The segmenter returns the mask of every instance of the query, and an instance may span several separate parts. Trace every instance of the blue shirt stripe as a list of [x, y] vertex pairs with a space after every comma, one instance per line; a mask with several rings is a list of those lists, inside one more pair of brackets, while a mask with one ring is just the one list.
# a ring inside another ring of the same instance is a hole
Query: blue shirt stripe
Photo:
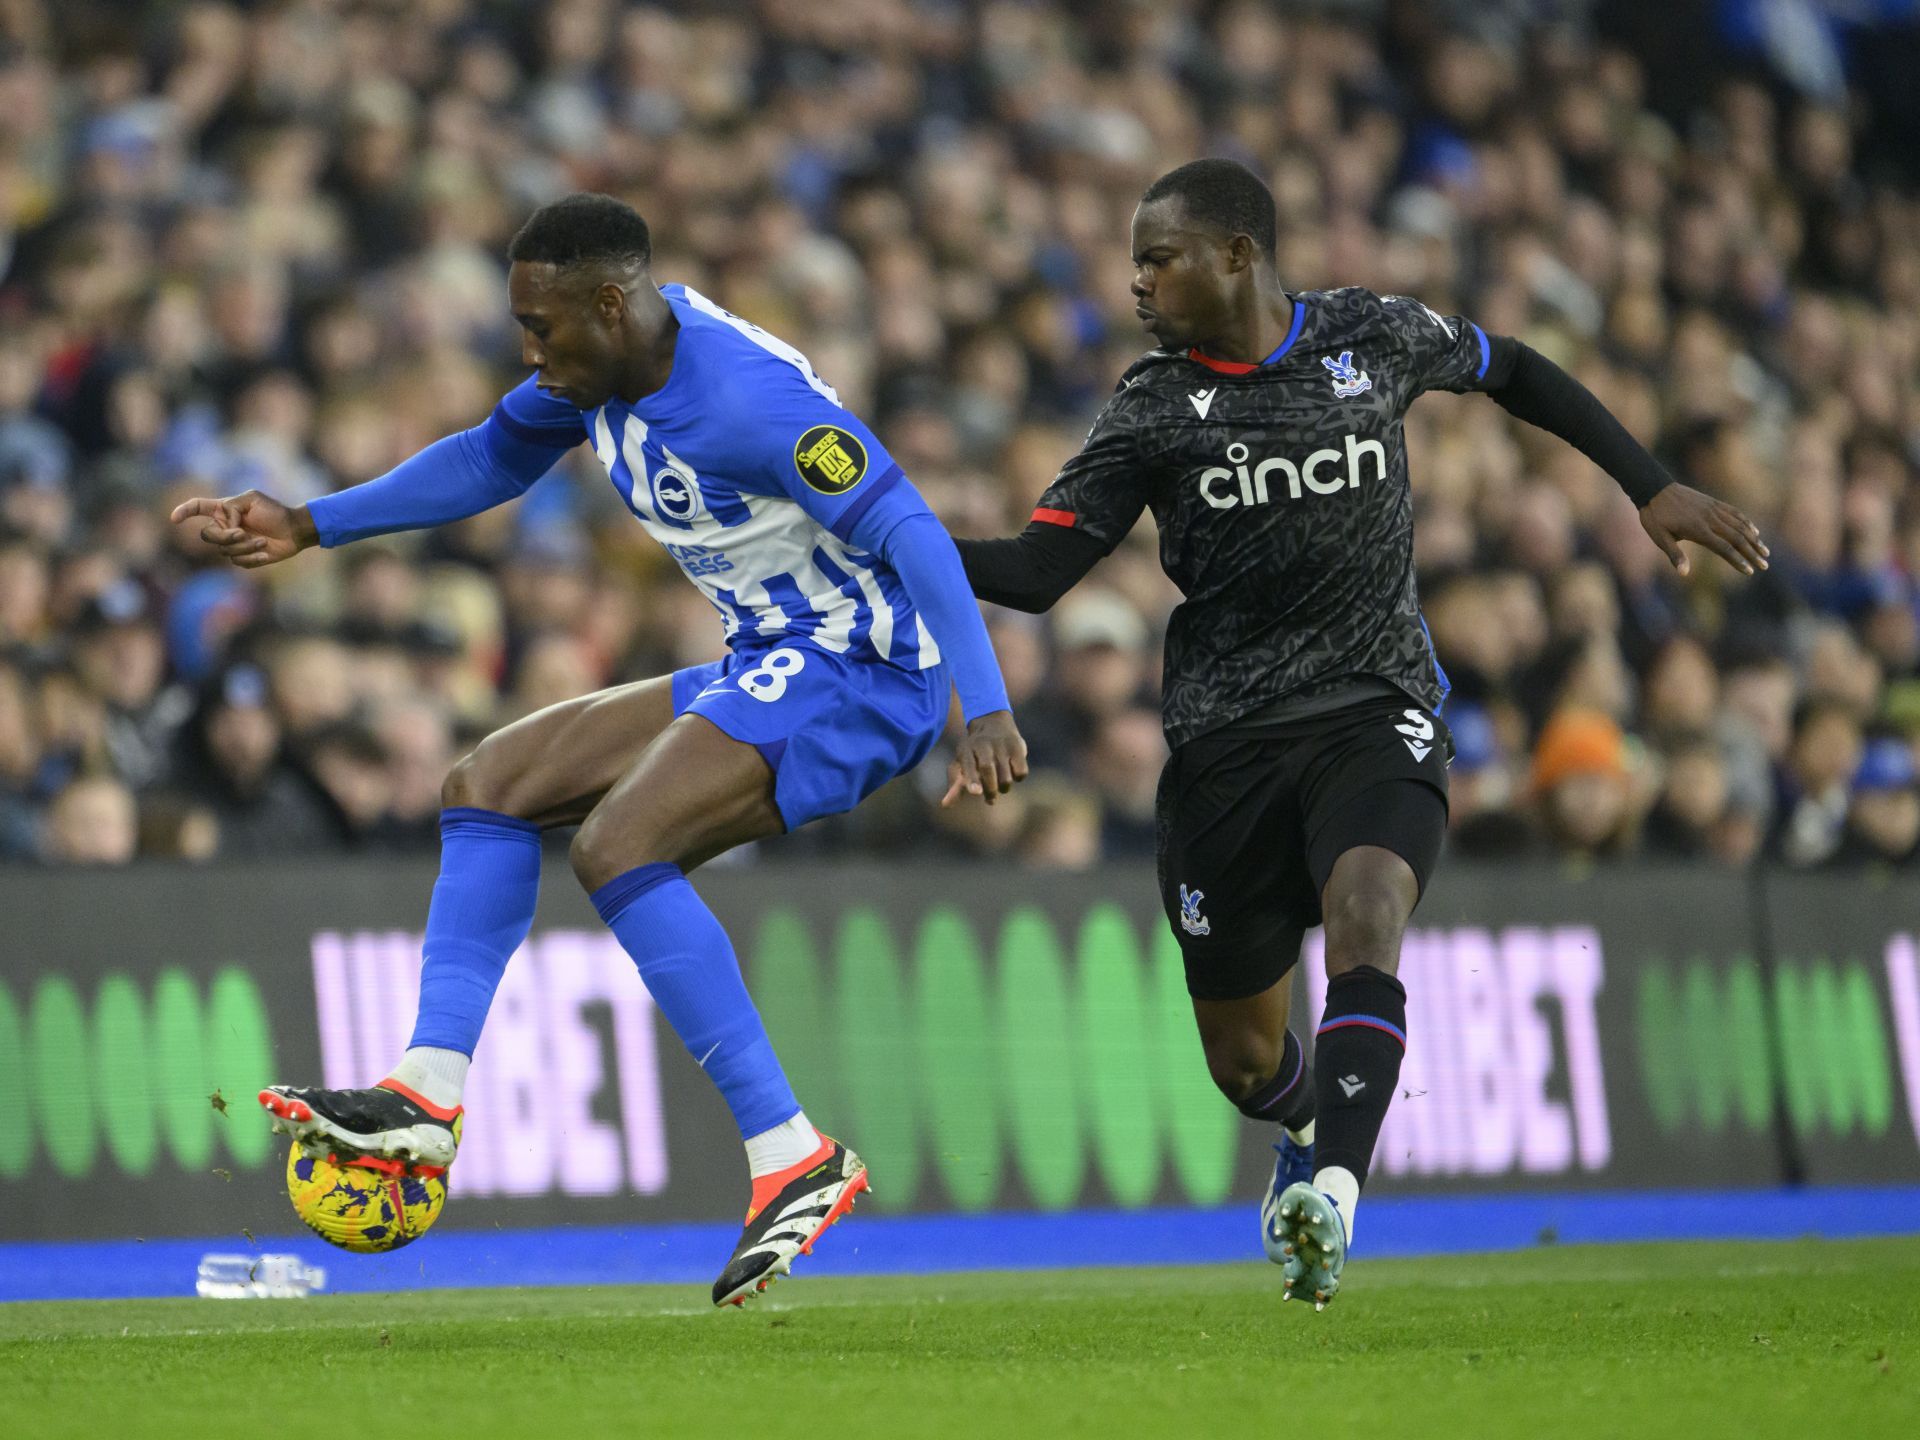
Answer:
[[714, 593], [723, 606], [731, 613], [737, 625], [729, 639], [728, 644], [735, 649], [757, 637], [760, 633], [757, 613], [750, 607], [742, 604], [733, 590], [719, 587]]
[[871, 648], [871, 633], [874, 615], [864, 590], [857, 579], [839, 567], [822, 548], [816, 547], [812, 557], [815, 564], [841, 594], [854, 603], [854, 619], [849, 636], [849, 651], [857, 651], [864, 647]]
[[763, 579], [762, 584], [768, 595], [780, 609], [785, 620], [785, 628], [789, 633], [808, 638], [815, 637], [824, 626], [826, 617], [820, 612], [813, 609], [807, 597], [790, 574], [779, 574]]

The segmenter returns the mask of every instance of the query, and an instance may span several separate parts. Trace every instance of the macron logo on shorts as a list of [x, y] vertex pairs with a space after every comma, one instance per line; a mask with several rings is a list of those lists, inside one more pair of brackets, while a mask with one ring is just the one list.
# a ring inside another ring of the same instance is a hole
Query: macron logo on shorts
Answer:
[[1416, 761], [1423, 761], [1431, 751], [1434, 729], [1432, 720], [1419, 710], [1410, 708], [1403, 712], [1407, 722], [1394, 725], [1394, 729], [1404, 737], [1403, 741]]

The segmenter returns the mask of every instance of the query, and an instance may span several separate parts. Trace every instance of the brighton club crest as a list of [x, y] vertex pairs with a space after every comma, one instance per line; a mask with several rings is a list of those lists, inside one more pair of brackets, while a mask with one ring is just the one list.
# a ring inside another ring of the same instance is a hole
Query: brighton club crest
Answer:
[[1333, 391], [1337, 398], [1351, 398], [1366, 392], [1372, 388], [1371, 377], [1353, 364], [1353, 356], [1350, 350], [1341, 352], [1338, 359], [1322, 356], [1321, 363], [1330, 373]]

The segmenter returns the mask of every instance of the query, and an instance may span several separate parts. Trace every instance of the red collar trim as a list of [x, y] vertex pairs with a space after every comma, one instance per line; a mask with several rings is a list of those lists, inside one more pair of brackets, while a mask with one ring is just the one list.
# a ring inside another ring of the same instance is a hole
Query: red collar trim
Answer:
[[1196, 348], [1189, 348], [1188, 358], [1220, 373], [1235, 375], [1244, 375], [1261, 368], [1261, 363], [1236, 362], [1208, 356]]

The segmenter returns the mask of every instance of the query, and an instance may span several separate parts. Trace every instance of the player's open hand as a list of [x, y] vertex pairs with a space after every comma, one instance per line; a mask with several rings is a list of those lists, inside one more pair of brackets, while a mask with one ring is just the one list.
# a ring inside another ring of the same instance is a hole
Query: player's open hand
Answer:
[[305, 507], [290, 508], [254, 489], [225, 499], [197, 498], [183, 502], [170, 514], [173, 524], [201, 517], [205, 522], [199, 536], [217, 549], [237, 568], [255, 569], [284, 560], [318, 542], [317, 532]]
[[1768, 567], [1769, 548], [1761, 542], [1758, 528], [1738, 509], [1681, 483], [1666, 485], [1639, 513], [1642, 526], [1683, 577], [1689, 573], [1689, 561], [1679, 542], [1685, 540], [1702, 545], [1748, 576]]
[[962, 793], [981, 796], [989, 805], [1028, 775], [1028, 747], [1018, 731], [1010, 711], [1002, 710], [983, 715], [970, 722], [949, 768], [950, 785], [941, 803], [943, 807], [951, 805]]

